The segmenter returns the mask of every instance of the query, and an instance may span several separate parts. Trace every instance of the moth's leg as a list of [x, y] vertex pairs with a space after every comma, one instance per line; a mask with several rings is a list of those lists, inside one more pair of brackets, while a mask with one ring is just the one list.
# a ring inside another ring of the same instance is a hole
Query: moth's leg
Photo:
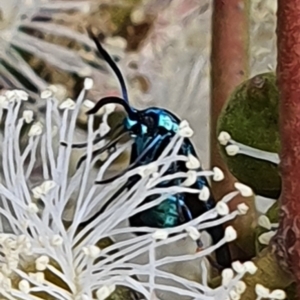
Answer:
[[158, 135], [149, 143], [141, 154], [136, 158], [134, 162], [130, 164], [127, 168], [118, 174], [110, 178], [95, 182], [97, 183], [95, 184], [106, 184], [112, 182], [125, 174], [130, 170], [131, 170], [139, 165], [140, 162], [149, 151], [158, 143], [162, 136]]
[[[93, 151], [92, 154], [92, 156], [93, 158], [101, 154], [107, 150], [113, 149], [120, 140], [128, 134], [125, 132], [124, 132], [101, 148]], [[81, 156], [77, 164], [76, 168], [77, 170], [86, 159], [87, 158], [87, 154], [86, 154], [82, 156]]]
[[[108, 138], [110, 136], [111, 132], [112, 131], [110, 131], [105, 134], [101, 136], [100, 134], [97, 134], [93, 142], [93, 145], [95, 145], [101, 141]], [[71, 148], [76, 149], [80, 149], [85, 148], [87, 147], [87, 143], [85, 142], [81, 143], [75, 143], [71, 144]], [[121, 134], [121, 133], [123, 126], [118, 126], [117, 128], [116, 126], [115, 132], [117, 135]], [[65, 147], [67, 147], [67, 142], [63, 141], [61, 141], [60, 144], [61, 145]]]

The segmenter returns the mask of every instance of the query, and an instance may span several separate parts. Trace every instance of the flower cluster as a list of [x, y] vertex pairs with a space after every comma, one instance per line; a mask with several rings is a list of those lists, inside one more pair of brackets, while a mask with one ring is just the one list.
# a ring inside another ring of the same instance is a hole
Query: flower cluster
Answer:
[[60, 37], [69, 38], [90, 47], [95, 46], [86, 36], [64, 26], [56, 24], [50, 21], [53, 16], [58, 13], [65, 13], [71, 11], [83, 11], [88, 12], [91, 7], [91, 2], [84, 0], [61, 1], [35, 0], [30, 1], [24, 0], [14, 0], [10, 1], [0, 1], [0, 11], [1, 15], [0, 26], [0, 58], [1, 62], [0, 69], [0, 82], [6, 87], [12, 87], [25, 88], [22, 76], [35, 87], [37, 91], [42, 91], [47, 87], [47, 83], [33, 71], [31, 67], [24, 59], [20, 52], [25, 52], [31, 54], [61, 70], [86, 76], [91, 74], [91, 68], [80, 56], [77, 52], [62, 46], [50, 43], [38, 37], [28, 33], [33, 30], [43, 34], [48, 34]]
[[[0, 198], [1, 229], [0, 242], [0, 296], [10, 300], [19, 299], [30, 300], [37, 299], [82, 300], [93, 299], [104, 300], [119, 286], [127, 287], [139, 293], [146, 299], [201, 299], [205, 300], [222, 299], [236, 299], [246, 289], [241, 280], [246, 272], [254, 273], [256, 267], [251, 263], [233, 265], [236, 274], [229, 270], [224, 271], [222, 285], [214, 289], [208, 286], [209, 272], [205, 257], [224, 244], [233, 241], [236, 237], [236, 231], [230, 226], [226, 227], [224, 237], [215, 245], [205, 247], [201, 252], [179, 252], [172, 256], [158, 254], [160, 249], [184, 240], [194, 241], [199, 238], [199, 232], [227, 221], [247, 212], [247, 206], [241, 203], [235, 211], [230, 212], [227, 203], [239, 193], [247, 197], [252, 194], [251, 189], [239, 183], [236, 184], [236, 190], [225, 196], [215, 208], [187, 223], [176, 228], [158, 229], [145, 227], [133, 228], [127, 225], [126, 220], [136, 213], [159, 204], [169, 194], [186, 192], [199, 194], [199, 201], [206, 201], [209, 190], [194, 190], [188, 186], [193, 183], [194, 175], [212, 177], [212, 180], [222, 180], [224, 176], [218, 167], [208, 171], [191, 171], [184, 173], [164, 174], [173, 161], [185, 161], [187, 165], [194, 166], [196, 158], [183, 156], [178, 154], [185, 135], [193, 133], [188, 127], [187, 121], [182, 123], [181, 129], [158, 159], [150, 164], [129, 171], [124, 175], [108, 185], [97, 185], [94, 181], [101, 180], [114, 159], [130, 146], [130, 142], [118, 145], [114, 153], [102, 157], [102, 166], [96, 170], [94, 166], [97, 158], [93, 157], [94, 139], [108, 124], [101, 125], [98, 131], [93, 129], [94, 117], [89, 115], [86, 142], [86, 159], [75, 172], [70, 172], [73, 137], [76, 130], [76, 119], [80, 111], [87, 90], [91, 88], [93, 82], [86, 78], [84, 88], [76, 101], [68, 100], [60, 104], [48, 90], [42, 93], [40, 101], [45, 101], [46, 109], [45, 121], [34, 122], [31, 111], [20, 112], [21, 103], [29, 98], [25, 92], [18, 90], [7, 92], [0, 100], [0, 117], [4, 124], [1, 136], [2, 140]], [[79, 225], [101, 208], [111, 196], [129, 177], [136, 174], [141, 175], [141, 179], [128, 191], [116, 197], [103, 213], [83, 228]], [[177, 263], [187, 265], [191, 263], [198, 273], [192, 279], [179, 275], [172, 266]], [[157, 187], [158, 183], [166, 180], [166, 176], [187, 178], [182, 186]], [[30, 126], [26, 146], [20, 148], [20, 137], [23, 126]], [[143, 204], [143, 199], [154, 194], [162, 195], [150, 203]], [[107, 247], [103, 247], [101, 242], [106, 239], [112, 240]], [[105, 109], [104, 114], [110, 113], [112, 109]], [[138, 260], [142, 256], [146, 256], [146, 260]]]

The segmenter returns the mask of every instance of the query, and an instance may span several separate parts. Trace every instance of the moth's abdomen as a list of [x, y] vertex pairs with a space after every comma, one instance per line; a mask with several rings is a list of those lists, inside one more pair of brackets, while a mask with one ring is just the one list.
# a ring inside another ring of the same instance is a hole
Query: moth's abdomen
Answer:
[[151, 227], [166, 228], [170, 228], [179, 225], [179, 217], [177, 209], [176, 201], [176, 197], [171, 197], [165, 200], [157, 206], [154, 207], [148, 210], [141, 214], [141, 219], [144, 223], [147, 226]]

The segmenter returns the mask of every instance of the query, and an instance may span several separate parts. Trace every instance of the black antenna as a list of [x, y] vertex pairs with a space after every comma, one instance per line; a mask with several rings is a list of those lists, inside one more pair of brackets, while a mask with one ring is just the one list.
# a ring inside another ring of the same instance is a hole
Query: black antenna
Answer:
[[96, 37], [92, 31], [90, 27], [86, 29], [87, 30], [89, 37], [93, 40], [96, 45], [97, 49], [104, 59], [112, 69], [117, 77], [119, 81], [121, 87], [122, 93], [123, 98], [126, 103], [129, 104], [128, 97], [128, 95], [126, 85], [124, 79], [120, 70], [110, 55], [102, 46], [99, 41]]
[[134, 119], [136, 114], [135, 110], [130, 107], [128, 103], [124, 101], [124, 99], [117, 97], [113, 96], [109, 96], [99, 100], [95, 105], [95, 106], [86, 112], [87, 115], [94, 114], [98, 112], [104, 105], [114, 103], [114, 104], [118, 104], [124, 107], [125, 111], [127, 112], [128, 116]]

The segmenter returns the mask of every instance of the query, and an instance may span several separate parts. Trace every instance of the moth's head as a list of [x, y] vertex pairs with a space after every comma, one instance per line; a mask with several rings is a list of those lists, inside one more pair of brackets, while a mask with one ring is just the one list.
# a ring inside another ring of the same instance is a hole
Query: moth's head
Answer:
[[131, 134], [136, 135], [148, 135], [155, 134], [155, 130], [157, 130], [159, 121], [159, 112], [154, 109], [137, 110], [131, 107], [128, 100], [128, 95], [126, 86], [125, 81], [118, 67], [112, 58], [107, 51], [103, 48], [101, 44], [92, 32], [91, 29], [88, 29], [88, 33], [90, 37], [95, 43], [99, 52], [103, 58], [108, 64], [111, 68], [118, 79], [122, 92], [122, 98], [118, 97], [107, 97], [100, 100], [96, 103], [95, 107], [88, 111], [87, 114], [95, 114], [99, 110], [105, 105], [110, 104], [117, 104], [122, 106], [126, 112], [127, 116], [124, 121], [124, 126]]
[[129, 116], [124, 120], [124, 124], [125, 128], [133, 134], [138, 135], [151, 135], [156, 133], [158, 126], [158, 118], [156, 114], [154, 113], [149, 109], [144, 109], [146, 110], [134, 110], [134, 113]]

